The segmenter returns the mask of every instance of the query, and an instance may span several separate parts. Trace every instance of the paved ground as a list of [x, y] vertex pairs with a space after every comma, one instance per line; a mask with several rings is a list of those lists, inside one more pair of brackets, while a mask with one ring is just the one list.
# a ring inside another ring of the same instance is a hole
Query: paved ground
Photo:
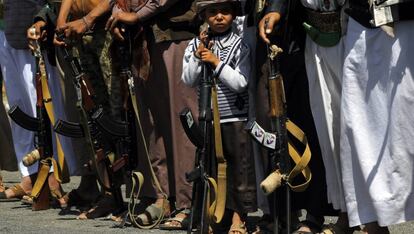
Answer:
[[[30, 207], [22, 205], [20, 202], [2, 202], [0, 205], [0, 233], [125, 233], [129, 232], [162, 234], [167, 233], [186, 233], [177, 231], [173, 232], [154, 230], [142, 230], [131, 227], [127, 227], [122, 229], [118, 228], [114, 228], [114, 222], [103, 219], [82, 221], [76, 219], [77, 212], [74, 210], [68, 214], [61, 214], [59, 209], [51, 209], [44, 211], [39, 211], [33, 212]], [[391, 234], [414, 234], [414, 222], [391, 226]], [[11, 185], [19, 182], [19, 173], [15, 172], [3, 172], [2, 173], [6, 185]], [[69, 191], [77, 186], [79, 182], [79, 177], [72, 177], [71, 183], [64, 185], [65, 191]], [[328, 217], [326, 222], [331, 222], [336, 219], [332, 217]], [[358, 232], [353, 233], [357, 234]]]

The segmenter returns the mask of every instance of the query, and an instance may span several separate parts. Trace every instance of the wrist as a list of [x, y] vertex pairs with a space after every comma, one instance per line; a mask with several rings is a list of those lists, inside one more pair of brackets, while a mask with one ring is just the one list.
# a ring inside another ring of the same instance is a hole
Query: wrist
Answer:
[[212, 64], [213, 64], [214, 68], [215, 68], [219, 65], [220, 61], [219, 59], [215, 59]]
[[86, 31], [88, 31], [92, 29], [94, 25], [92, 20], [90, 20], [90, 19], [87, 14], [86, 16], [82, 17], [82, 21], [84, 24], [86, 28]]

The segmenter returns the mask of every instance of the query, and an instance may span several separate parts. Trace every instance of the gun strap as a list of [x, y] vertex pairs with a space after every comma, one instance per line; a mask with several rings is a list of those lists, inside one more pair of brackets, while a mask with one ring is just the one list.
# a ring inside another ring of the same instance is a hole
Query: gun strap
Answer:
[[[129, 70], [128, 75], [128, 84], [130, 96], [134, 111], [137, 121], [139, 129], [140, 134], [142, 139], [147, 161], [149, 166], [153, 183], [162, 195], [163, 197], [162, 211], [157, 221], [150, 225], [139, 225], [135, 220], [134, 212], [134, 208], [131, 213], [129, 210], [130, 219], [140, 228], [145, 229], [151, 229], [160, 224], [164, 217], [165, 213], [165, 207], [169, 204], [166, 204], [168, 200], [168, 195], [164, 192], [156, 175], [152, 166], [149, 152], [148, 147], [142, 125], [140, 120], [139, 109], [137, 101], [137, 98], [135, 94], [134, 78]], [[138, 197], [140, 192], [140, 188], [135, 196]], [[132, 188], [131, 195], [134, 191], [134, 188]], [[133, 179], [134, 181], [134, 174]], [[129, 201], [132, 202], [132, 200]], [[143, 181], [143, 176], [142, 179]]]
[[49, 175], [50, 167], [50, 165], [53, 165], [55, 170], [54, 173], [56, 177], [57, 170], [56, 166], [56, 162], [53, 158], [49, 157], [40, 161], [39, 169], [36, 181], [32, 189], [31, 193], [31, 197], [35, 198], [39, 198], [38, 197], [43, 187], [46, 182]]
[[[49, 88], [48, 83], [44, 60], [41, 58], [39, 62], [41, 77], [41, 82], [43, 97], [43, 102], [50, 120], [52, 127], [54, 126], [55, 122], [54, 109], [52, 100]], [[59, 167], [53, 167], [59, 171], [55, 171], [54, 174], [58, 182], [65, 183], [69, 182], [69, 174], [67, 166], [66, 166], [64, 153], [60, 142], [58, 134], [55, 134], [56, 138], [58, 159], [58, 163]]]
[[[293, 191], [297, 192], [301, 192], [305, 190], [308, 186], [311, 180], [312, 176], [311, 172], [308, 166], [311, 158], [311, 153], [309, 145], [306, 136], [302, 130], [295, 124], [291, 121], [289, 119], [286, 123], [287, 130], [290, 133], [306, 147], [304, 151], [301, 155], [298, 151], [289, 140], [288, 146], [289, 152], [290, 157], [292, 158], [296, 165], [285, 178], [284, 178], [288, 185]], [[300, 174], [301, 172], [305, 178], [305, 182], [301, 184], [297, 185], [290, 184], [296, 176]]]
[[[217, 177], [217, 190], [215, 200], [210, 207], [209, 212], [212, 217], [212, 220], [216, 223], [220, 223], [223, 217], [225, 209], [226, 199], [226, 184], [227, 182], [226, 177], [227, 163], [223, 153], [222, 139], [220, 121], [220, 117], [218, 105], [218, 101], [217, 88], [214, 82], [213, 83], [211, 90], [213, 110], [214, 139], [215, 144], [215, 153], [217, 161], [218, 166]], [[214, 211], [214, 217], [211, 212]]]

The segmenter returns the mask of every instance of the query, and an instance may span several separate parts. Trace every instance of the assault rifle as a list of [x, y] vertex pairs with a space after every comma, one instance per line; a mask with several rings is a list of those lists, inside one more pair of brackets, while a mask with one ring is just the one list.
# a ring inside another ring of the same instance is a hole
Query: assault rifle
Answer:
[[[129, 89], [129, 85], [134, 82], [131, 69], [132, 53], [131, 30], [124, 25], [121, 26], [125, 40], [123, 41], [116, 41], [114, 42], [116, 53], [119, 63], [119, 81], [121, 85], [121, 89], [123, 104], [123, 116], [121, 116], [122, 120], [115, 120], [109, 116], [103, 113], [102, 109], [98, 110], [92, 117], [100, 129], [114, 138], [116, 151], [115, 154], [116, 158], [112, 164], [112, 169], [113, 177], [117, 177], [116, 181], [122, 181], [127, 164], [128, 166], [128, 173], [132, 172], [136, 165], [134, 158], [129, 156], [134, 154], [136, 144], [133, 144], [133, 139], [136, 139], [135, 122], [135, 118], [133, 113]], [[113, 186], [118, 187], [123, 183], [117, 184], [113, 183]]]
[[[275, 189], [283, 186], [285, 190], [284, 196], [285, 200], [286, 233], [291, 233], [291, 197], [290, 190], [297, 192], [305, 191], [311, 179], [311, 173], [307, 165], [309, 163], [311, 155], [306, 137], [300, 128], [287, 119], [287, 108], [283, 81], [283, 77], [280, 71], [280, 54], [284, 51], [275, 45], [267, 46], [268, 64], [269, 68], [268, 87], [268, 92], [270, 109], [269, 113], [271, 132], [266, 132], [254, 119], [249, 121], [246, 128], [257, 141], [269, 150], [270, 165], [273, 171], [270, 174], [260, 185], [261, 188], [266, 195], [273, 193], [273, 206], [274, 218], [273, 233], [279, 233], [279, 222], [280, 202], [281, 192]], [[289, 133], [306, 147], [301, 155], [293, 145], [289, 138]], [[298, 185], [292, 185], [294, 177], [302, 173], [306, 180], [305, 183]], [[291, 157], [295, 163], [295, 167], [291, 170]], [[267, 21], [264, 26], [267, 27]]]
[[[51, 99], [45, 99], [42, 88], [42, 82], [47, 82], [45, 65], [39, 44], [36, 41], [36, 49], [33, 53], [36, 59], [36, 67], [35, 82], [37, 98], [36, 105], [36, 117], [32, 117], [24, 112], [16, 105], [11, 108], [8, 113], [12, 120], [25, 129], [35, 132], [35, 149], [24, 157], [23, 161], [27, 161], [29, 157], [32, 164], [28, 164], [25, 166], [29, 166], [37, 161], [40, 161], [39, 168], [39, 172], [34, 187], [38, 192], [32, 191], [33, 201], [32, 210], [44, 210], [49, 208], [49, 195], [50, 191], [48, 183], [49, 170], [52, 165], [53, 151], [51, 123], [45, 105], [46, 102], [51, 102]], [[46, 170], [42, 173], [40, 172]]]
[[[210, 195], [208, 191], [209, 184], [208, 179], [212, 172], [212, 162], [211, 158], [212, 152], [212, 120], [213, 120], [211, 104], [212, 72], [208, 65], [204, 63], [203, 68], [203, 76], [201, 79], [199, 87], [199, 125], [198, 127], [191, 112], [187, 107], [180, 114], [180, 119], [184, 129], [191, 142], [197, 147], [196, 151], [195, 168], [193, 171], [186, 173], [186, 179], [189, 183], [193, 183], [192, 198], [192, 207], [190, 219], [190, 224], [187, 231], [189, 234], [194, 232], [201, 233], [208, 233], [209, 229], [210, 217], [208, 217], [208, 201]], [[208, 44], [208, 40], [204, 43], [207, 48]]]
[[[61, 47], [65, 60], [70, 66], [78, 99], [77, 104], [80, 113], [81, 123], [76, 123], [60, 120], [58, 120], [54, 130], [60, 134], [70, 137], [86, 137], [87, 141], [91, 144], [91, 152], [94, 156], [92, 161], [100, 184], [104, 189], [112, 192], [115, 200], [119, 205], [120, 209], [123, 209], [123, 201], [120, 186], [122, 183], [122, 177], [119, 175], [124, 164], [123, 157], [119, 162], [116, 157], [120, 154], [116, 154], [104, 148], [105, 133], [101, 130], [108, 130], [112, 133], [115, 132], [119, 135], [123, 136], [128, 135], [128, 128], [116, 126], [107, 123], [103, 117], [103, 109], [95, 104], [95, 93], [87, 75], [83, 71], [80, 61], [70, 53], [66, 47]], [[58, 38], [63, 41], [65, 39], [63, 34], [59, 34]], [[103, 124], [106, 128], [101, 128]]]

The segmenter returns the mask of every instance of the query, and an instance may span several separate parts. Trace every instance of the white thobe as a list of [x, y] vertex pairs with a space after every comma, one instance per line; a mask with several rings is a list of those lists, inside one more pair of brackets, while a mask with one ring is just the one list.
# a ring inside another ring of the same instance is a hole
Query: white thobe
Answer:
[[[7, 97], [10, 107], [18, 105], [20, 109], [30, 116], [36, 116], [36, 91], [34, 81], [35, 60], [29, 50], [20, 50], [12, 48], [7, 41], [4, 32], [0, 30], [0, 63], [6, 89]], [[11, 125], [13, 141], [19, 168], [22, 176], [27, 176], [36, 173], [38, 169], [37, 163], [29, 167], [24, 166], [21, 159], [28, 153], [34, 150], [34, 133], [23, 128], [11, 121]], [[62, 94], [58, 74], [55, 68], [50, 66], [46, 61], [46, 66], [48, 74], [48, 82], [54, 106], [55, 114], [55, 119], [66, 119], [64, 114]], [[66, 161], [71, 174], [74, 174], [77, 169], [77, 166], [73, 151], [71, 139], [59, 135], [59, 137], [65, 156]], [[54, 142], [53, 152], [57, 152], [55, 141], [55, 137], [53, 135], [53, 144]]]
[[[326, 173], [327, 194], [328, 202], [332, 204], [334, 208], [345, 212], [346, 210], [342, 181], [340, 159], [340, 117], [341, 95], [341, 84], [343, 57], [343, 39], [336, 45], [332, 47], [323, 47], [317, 44], [309, 37], [307, 37], [305, 51], [306, 68], [309, 86], [310, 104], [316, 128], [321, 151]], [[302, 0], [302, 3], [305, 7], [322, 11], [324, 10], [320, 0]], [[330, 4], [331, 8], [327, 10], [333, 10], [334, 4]]]
[[380, 29], [367, 29], [350, 18], [345, 45], [345, 58], [342, 85], [341, 157], [346, 204], [348, 211], [350, 226], [354, 226], [375, 221], [382, 226], [386, 226], [414, 219], [414, 195], [413, 191], [414, 153], [414, 76], [414, 45], [411, 40], [414, 36], [414, 21], [395, 22], [395, 38], [392, 38]]

